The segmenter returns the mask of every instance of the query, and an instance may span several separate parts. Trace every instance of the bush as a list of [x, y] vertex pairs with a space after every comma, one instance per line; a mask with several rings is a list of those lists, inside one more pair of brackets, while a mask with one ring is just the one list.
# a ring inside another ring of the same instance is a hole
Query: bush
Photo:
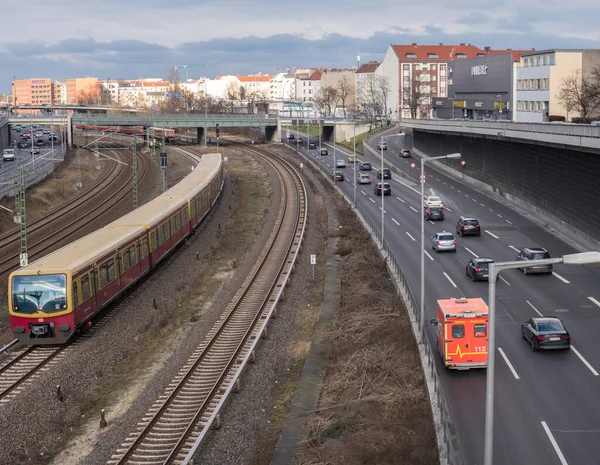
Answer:
[[571, 122], [577, 124], [590, 124], [591, 122], [591, 120], [589, 118], [575, 117], [571, 119]]
[[561, 122], [565, 122], [566, 120], [567, 119], [563, 116], [557, 115], [550, 115], [549, 117], [549, 121], [552, 122], [557, 121]]

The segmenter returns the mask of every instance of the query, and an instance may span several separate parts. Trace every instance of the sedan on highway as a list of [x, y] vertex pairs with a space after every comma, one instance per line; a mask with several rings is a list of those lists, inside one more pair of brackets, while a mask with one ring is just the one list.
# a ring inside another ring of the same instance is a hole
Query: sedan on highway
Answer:
[[489, 264], [494, 262], [492, 258], [478, 257], [479, 258], [474, 258], [469, 261], [466, 266], [466, 275], [471, 278], [472, 281], [476, 281], [481, 280], [488, 281], [489, 277]]
[[430, 195], [425, 197], [424, 202], [424, 207], [437, 206], [443, 207], [443, 203], [442, 199], [438, 196], [432, 195]]
[[435, 207], [424, 207], [424, 215], [427, 220], [437, 220], [444, 221], [444, 208], [442, 207], [437, 206]]
[[337, 168], [345, 168], [347, 166], [345, 161], [342, 159], [336, 159], [335, 166]]
[[456, 252], [456, 240], [452, 233], [444, 231], [436, 233], [431, 239], [432, 249], [437, 253], [441, 251], [447, 251]]
[[[516, 260], [519, 261], [527, 261], [534, 260], [547, 259], [551, 258], [547, 250], [540, 247], [528, 247], [521, 250], [521, 252], [517, 255]], [[521, 268], [524, 274], [528, 274], [545, 273], [551, 274], [553, 271], [553, 264], [545, 265], [530, 266]]]
[[348, 163], [354, 163], [358, 162], [358, 157], [354, 155], [349, 155], [347, 161], [348, 159]]
[[382, 188], [383, 190], [383, 195], [391, 195], [392, 192], [391, 187], [389, 183], [377, 183], [374, 187], [374, 194], [380, 196], [382, 193]]
[[341, 171], [337, 170], [334, 170], [332, 173], [332, 178], [336, 181], [344, 181], [344, 175]]
[[309, 142], [308, 147], [310, 149], [316, 149], [316, 143], [314, 142]]
[[[384, 168], [383, 171], [383, 179], [391, 179], [392, 175], [391, 174], [391, 170], [388, 168]], [[380, 169], [377, 173], [377, 178], [380, 179], [382, 178], [382, 173]]]
[[371, 171], [372, 169], [371, 163], [369, 162], [361, 162], [359, 166], [359, 170], [364, 171]]
[[377, 147], [381, 150], [387, 150], [388, 147], [386, 142], [379, 141]]
[[40, 154], [40, 149], [37, 147], [33, 147], [30, 151], [31, 154]]
[[328, 155], [328, 150], [324, 148], [323, 147], [320, 151], [320, 155], [324, 156]]
[[411, 158], [412, 156], [412, 154], [410, 150], [406, 149], [402, 149], [400, 153], [400, 157], [403, 158]]
[[460, 216], [456, 226], [456, 232], [461, 236], [468, 235], [472, 235], [481, 236], [481, 229], [477, 219], [473, 217], [469, 216]]
[[357, 180], [358, 184], [371, 184], [372, 180], [370, 176], [367, 174], [362, 173], [358, 175]]
[[522, 337], [530, 343], [532, 351], [551, 349], [570, 349], [570, 336], [563, 323], [558, 317], [545, 317], [534, 317], [521, 324]]

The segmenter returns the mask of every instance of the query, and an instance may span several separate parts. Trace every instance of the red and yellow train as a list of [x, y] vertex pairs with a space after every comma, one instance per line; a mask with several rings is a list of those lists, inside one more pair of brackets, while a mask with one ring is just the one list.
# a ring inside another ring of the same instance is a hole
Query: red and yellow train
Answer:
[[137, 281], [153, 269], [196, 228], [214, 206], [222, 191], [223, 185], [223, 162], [220, 154], [205, 154], [193, 172], [160, 196], [104, 227], [10, 274], [8, 291], [11, 328], [14, 335], [21, 343], [39, 345], [65, 343], [101, 310], [121, 295]]
[[[124, 128], [113, 126], [96, 126], [76, 125], [75, 128], [80, 130], [87, 131], [103, 132], [116, 134], [120, 134], [132, 136], [144, 137], [144, 130], [139, 128]], [[166, 138], [164, 139], [170, 140], [175, 139], [177, 130], [176, 128], [171, 128], [151, 127], [150, 132], [154, 138], [159, 139]]]

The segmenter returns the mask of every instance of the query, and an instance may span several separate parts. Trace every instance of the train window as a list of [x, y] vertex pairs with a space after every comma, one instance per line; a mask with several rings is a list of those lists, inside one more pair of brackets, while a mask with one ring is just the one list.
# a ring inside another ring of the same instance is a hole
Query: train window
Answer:
[[78, 279], [77, 281], [73, 280], [72, 282], [73, 290], [73, 304], [76, 308], [81, 302], [79, 301], [78, 284]]
[[157, 249], [158, 245], [157, 238], [157, 233], [156, 229], [151, 232], [151, 251], [153, 252]]
[[115, 272], [114, 259], [111, 259], [106, 262], [108, 273], [108, 282], [112, 282], [115, 278]]
[[148, 256], [149, 254], [148, 245], [148, 241], [147, 237], [143, 237], [141, 240], [141, 251], [142, 259]]
[[91, 293], [90, 288], [90, 284], [89, 275], [85, 274], [87, 275], [82, 276], [81, 281], [81, 291], [82, 302], [84, 302], [90, 297]]
[[177, 225], [176, 216], [172, 216], [170, 220], [171, 231], [174, 233], [178, 230]]
[[159, 245], [165, 242], [165, 232], [164, 225], [160, 225], [158, 231], [158, 241]]
[[129, 248], [129, 254], [131, 266], [133, 266], [137, 264], [136, 246], [135, 247], [135, 244]]
[[100, 288], [101, 288], [105, 287], [108, 283], [109, 282], [108, 277], [108, 271], [107, 266], [108, 265], [104, 264], [99, 267], [100, 277]]
[[190, 201], [191, 216], [192, 218], [196, 218], [196, 214], [197, 208], [196, 209], [197, 199], [194, 199], [191, 203]]
[[130, 259], [130, 251], [128, 250], [126, 250], [122, 252], [123, 262], [123, 271], [124, 271], [128, 270], [131, 266]]
[[189, 220], [188, 217], [188, 212], [187, 208], [183, 210], [182, 209], [181, 216], [182, 220], [182, 224], [187, 224]]

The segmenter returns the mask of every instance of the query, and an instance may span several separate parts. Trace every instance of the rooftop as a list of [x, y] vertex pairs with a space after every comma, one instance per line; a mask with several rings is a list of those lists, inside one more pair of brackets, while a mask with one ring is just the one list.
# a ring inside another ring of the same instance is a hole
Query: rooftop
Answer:
[[380, 63], [375, 61], [372, 61], [362, 65], [357, 69], [356, 73], [371, 73], [375, 71], [378, 67]]
[[490, 46], [483, 49], [473, 45], [462, 43], [458, 45], [444, 45], [442, 42], [437, 45], [419, 45], [415, 42], [410, 45], [390, 45], [400, 60], [418, 60], [422, 61], [443, 60], [448, 61], [463, 58], [476, 58], [480, 56], [491, 55], [507, 52], [511, 50], [491, 50]]

